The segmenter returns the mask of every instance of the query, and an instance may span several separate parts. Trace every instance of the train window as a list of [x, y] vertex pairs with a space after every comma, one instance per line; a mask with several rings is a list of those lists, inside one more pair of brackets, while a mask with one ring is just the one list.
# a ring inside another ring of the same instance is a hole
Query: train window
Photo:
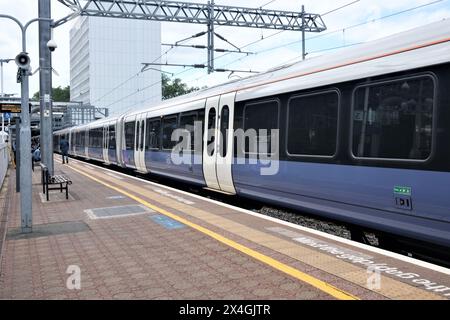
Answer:
[[216, 109], [212, 107], [209, 111], [208, 116], [208, 131], [207, 148], [207, 152], [209, 156], [213, 156], [213, 155], [215, 151], [215, 139], [216, 119]]
[[199, 142], [198, 140], [198, 145], [195, 146], [195, 153], [198, 154], [202, 155], [203, 153], [203, 144], [204, 130], [204, 126], [205, 110], [203, 109], [201, 110], [198, 111], [197, 123], [198, 121], [201, 127], [201, 138]]
[[140, 148], [139, 148], [142, 152], [144, 149], [144, 139], [145, 129], [144, 120], [141, 121], [141, 125], [140, 142]]
[[116, 148], [116, 136], [115, 127], [114, 125], [110, 125], [109, 128], [109, 149], [115, 150]]
[[169, 150], [173, 149], [173, 148], [177, 143], [176, 141], [172, 141], [171, 139], [173, 131], [177, 129], [177, 116], [173, 116], [171, 117], [167, 117], [163, 118], [163, 123], [162, 128], [163, 126], [162, 132], [163, 134], [162, 139], [162, 143], [163, 149]]
[[434, 97], [435, 87], [433, 78], [429, 76], [421, 76], [401, 80], [363, 86], [356, 89], [354, 93], [353, 122], [353, 155], [359, 158], [394, 159], [415, 160], [425, 160], [431, 155], [432, 143]]
[[139, 120], [137, 124], [136, 137], [136, 144], [135, 146], [136, 150], [139, 149], [139, 144], [141, 128], [141, 123]]
[[335, 90], [327, 92], [301, 96], [290, 98], [288, 105], [288, 126], [287, 145], [288, 153], [292, 155], [317, 156], [334, 156], [336, 152], [337, 142], [337, 134], [339, 95]]
[[93, 143], [93, 147], [97, 148], [99, 144], [98, 141], [98, 131], [97, 129], [93, 129], [93, 138], [94, 136]]
[[221, 113], [220, 122], [221, 139], [219, 141], [221, 142], [221, 146], [219, 147], [219, 151], [221, 156], [224, 157], [227, 155], [227, 148], [228, 134], [227, 134], [229, 127], [229, 108], [226, 104], [222, 109]]
[[84, 147], [86, 142], [86, 134], [84, 130], [81, 132], [81, 146]]
[[135, 133], [135, 121], [130, 121], [132, 122], [126, 122], [125, 125], [125, 142], [126, 150], [132, 150], [134, 149]]
[[190, 145], [190, 150], [186, 150], [186, 151], [190, 151], [194, 150], [194, 127], [197, 117], [196, 113], [189, 113], [187, 114], [182, 114], [180, 118], [180, 128], [188, 130], [190, 133], [190, 140], [191, 138]]
[[160, 119], [156, 119], [150, 120], [152, 119], [147, 119], [146, 134], [146, 140], [147, 142], [146, 146], [146, 150], [159, 150], [160, 148], [160, 131], [161, 123]]
[[[257, 135], [257, 141], [246, 138], [244, 147], [245, 153], [263, 152], [266, 153], [270, 152], [271, 148], [271, 130], [279, 129], [279, 100], [272, 100], [266, 101], [244, 105], [243, 124], [244, 130], [247, 134], [251, 130], [255, 130]], [[258, 142], [267, 143], [266, 150], [258, 150], [260, 143]], [[267, 130], [265, 134], [262, 130]]]
[[98, 148], [102, 148], [103, 136], [103, 129], [101, 128], [97, 128], [96, 131], [96, 147]]
[[91, 128], [89, 131], [89, 147], [94, 147], [94, 132]]

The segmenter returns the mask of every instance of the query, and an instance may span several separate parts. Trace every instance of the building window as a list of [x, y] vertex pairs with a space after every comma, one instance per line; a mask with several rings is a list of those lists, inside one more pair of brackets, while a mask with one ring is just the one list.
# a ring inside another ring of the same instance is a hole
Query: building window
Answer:
[[432, 76], [421, 76], [401, 80], [364, 86], [357, 88], [354, 94], [353, 123], [353, 153], [355, 157], [364, 158], [419, 160], [425, 160], [431, 155], [432, 145], [434, 97], [435, 91], [435, 85]]
[[338, 93], [334, 91], [314, 94], [295, 97], [289, 101], [288, 112], [288, 130], [287, 143], [288, 153], [292, 155], [319, 156], [334, 156], [336, 152], [339, 99]]

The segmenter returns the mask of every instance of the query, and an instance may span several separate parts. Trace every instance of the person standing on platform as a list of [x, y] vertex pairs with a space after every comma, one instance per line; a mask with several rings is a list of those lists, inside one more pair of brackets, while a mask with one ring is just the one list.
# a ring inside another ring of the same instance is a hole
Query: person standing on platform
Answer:
[[64, 136], [63, 136], [60, 142], [60, 149], [62, 156], [62, 164], [68, 163], [69, 162], [68, 157], [69, 143]]

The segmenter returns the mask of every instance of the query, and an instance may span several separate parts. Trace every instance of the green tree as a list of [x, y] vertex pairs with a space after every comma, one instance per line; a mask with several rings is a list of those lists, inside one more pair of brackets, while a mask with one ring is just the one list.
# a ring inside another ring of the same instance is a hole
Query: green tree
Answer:
[[[63, 88], [60, 86], [56, 87], [58, 88], [52, 88], [52, 95], [53, 101], [58, 102], [69, 102], [70, 100], [70, 86], [67, 86]], [[37, 92], [33, 95], [32, 100], [35, 101], [39, 101], [40, 95], [39, 97], [39, 92]]]
[[171, 80], [167, 75], [163, 74], [162, 75], [162, 99], [164, 100], [172, 98], [199, 90], [199, 88], [197, 87], [188, 87], [188, 85], [184, 83], [178, 78]]

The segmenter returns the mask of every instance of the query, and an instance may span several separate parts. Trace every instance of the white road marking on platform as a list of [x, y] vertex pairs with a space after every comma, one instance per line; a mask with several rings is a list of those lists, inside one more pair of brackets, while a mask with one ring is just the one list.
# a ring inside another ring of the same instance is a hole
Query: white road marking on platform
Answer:
[[167, 191], [162, 190], [157, 188], [152, 188], [153, 191], [158, 193], [162, 195], [170, 198], [182, 203], [189, 205], [193, 205], [196, 203], [179, 196], [174, 195]]
[[288, 230], [281, 227], [275, 227], [273, 228], [266, 228], [268, 231], [279, 234], [303, 245], [322, 251], [328, 255], [347, 262], [364, 267], [373, 272], [384, 273], [394, 278], [402, 279], [406, 282], [410, 282], [413, 286], [417, 284], [423, 286], [422, 289], [446, 297], [450, 297], [450, 288], [440, 283], [436, 283], [424, 278], [419, 274], [405, 271], [403, 267], [395, 267], [392, 262], [388, 263], [382, 262], [383, 258], [379, 259], [368, 255], [339, 246], [333, 243], [321, 240], [299, 233]]
[[110, 176], [119, 180], [123, 180], [123, 178], [118, 176], [115, 174], [108, 172], [105, 173]]
[[[311, 229], [288, 222], [254, 212], [217, 201], [187, 192], [159, 184], [146, 180], [108, 169], [98, 166], [95, 167], [98, 168], [115, 173], [122, 176], [172, 191], [197, 199], [212, 203], [220, 206], [238, 211], [246, 214], [293, 228], [302, 231], [329, 239], [341, 243], [359, 248], [405, 262], [431, 270], [445, 274], [450, 275], [450, 269], [427, 262], [416, 259], [378, 248], [374, 247], [336, 236], [319, 231]], [[82, 164], [83, 162], [78, 160], [74, 160]]]

